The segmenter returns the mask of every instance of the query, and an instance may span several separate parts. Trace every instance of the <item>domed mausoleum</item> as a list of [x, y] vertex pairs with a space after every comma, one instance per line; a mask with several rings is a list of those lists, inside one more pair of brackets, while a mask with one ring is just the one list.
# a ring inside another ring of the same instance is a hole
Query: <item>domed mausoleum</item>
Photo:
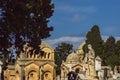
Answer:
[[74, 72], [83, 74], [84, 72], [83, 68], [83, 64], [81, 63], [78, 55], [73, 51], [72, 53], [68, 55], [65, 62], [63, 60], [61, 67], [61, 80], [66, 80], [67, 79], [67, 75], [70, 71], [74, 71]]

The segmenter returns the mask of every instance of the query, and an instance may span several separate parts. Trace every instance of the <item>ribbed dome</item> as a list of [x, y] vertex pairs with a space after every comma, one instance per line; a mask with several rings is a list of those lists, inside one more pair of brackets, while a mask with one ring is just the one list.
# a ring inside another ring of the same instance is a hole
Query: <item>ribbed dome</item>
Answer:
[[79, 62], [80, 61], [78, 55], [75, 53], [73, 52], [67, 56], [66, 61], [67, 62]]

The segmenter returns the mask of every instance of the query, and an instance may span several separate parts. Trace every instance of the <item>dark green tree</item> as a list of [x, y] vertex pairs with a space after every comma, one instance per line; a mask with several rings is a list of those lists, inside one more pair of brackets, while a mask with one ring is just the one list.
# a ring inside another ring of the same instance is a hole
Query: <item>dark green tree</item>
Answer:
[[116, 46], [115, 43], [116, 45], [115, 40], [116, 39], [112, 36], [110, 36], [106, 41], [104, 50], [106, 57], [108, 57], [115, 54], [115, 50]]
[[96, 25], [95, 24], [87, 34], [86, 37], [86, 43], [83, 47], [84, 52], [87, 53], [88, 51], [87, 45], [90, 44], [91, 44], [93, 48], [95, 51], [96, 57], [97, 55], [101, 56], [103, 54], [104, 50], [103, 49], [104, 47], [103, 46], [104, 42], [101, 37], [99, 29], [100, 28]]
[[120, 56], [120, 41], [119, 39], [116, 43], [116, 47], [115, 52], [116, 50], [116, 55]]
[[[114, 60], [111, 62], [112, 58], [111, 58], [112, 56], [115, 55], [115, 49], [116, 47], [115, 47], [115, 38], [113, 36], [111, 36], [106, 41], [104, 47], [103, 61], [106, 61], [104, 62], [104, 65], [111, 65], [111, 66], [114, 66], [112, 65], [114, 61]], [[112, 63], [110, 64], [110, 62]], [[114, 56], [115, 57], [115, 56]], [[114, 59], [114, 58], [113, 59]]]
[[73, 45], [68, 43], [62, 43], [58, 45], [55, 49], [55, 63], [57, 66], [56, 70], [56, 74], [59, 75], [60, 73], [60, 67], [62, 63], [62, 59], [63, 60], [65, 61], [67, 56], [72, 52]]
[[116, 50], [115, 48], [116, 54], [118, 57], [116, 64], [116, 65], [120, 65], [120, 40], [118, 40], [116, 44]]
[[120, 49], [119, 51], [120, 47], [120, 39], [118, 42], [117, 40], [117, 44], [115, 38], [111, 36], [107, 39], [107, 40], [105, 44], [105, 53], [104, 58], [106, 61], [107, 65], [110, 65], [113, 69], [115, 65], [120, 65]]
[[120, 57], [116, 55], [113, 55], [109, 56], [107, 59], [106, 57], [107, 63], [108, 66], [109, 64], [112, 68], [112, 70], [115, 66], [116, 65], [120, 65], [119, 62], [120, 64]]
[[42, 39], [46, 38], [50, 36], [50, 31], [54, 30], [53, 29], [53, 27], [49, 27], [48, 25], [49, 19], [52, 15], [53, 13], [54, 4], [51, 3], [51, 0], [0, 0], [0, 4], [1, 14], [2, 17], [0, 17], [0, 52], [4, 53], [4, 55], [7, 59], [8, 57], [8, 53], [7, 49], [13, 45], [15, 45], [18, 54], [22, 49], [23, 44], [26, 42], [28, 42], [35, 50], [36, 48], [36, 53], [39, 53], [39, 49], [38, 45], [41, 43], [41, 39]]

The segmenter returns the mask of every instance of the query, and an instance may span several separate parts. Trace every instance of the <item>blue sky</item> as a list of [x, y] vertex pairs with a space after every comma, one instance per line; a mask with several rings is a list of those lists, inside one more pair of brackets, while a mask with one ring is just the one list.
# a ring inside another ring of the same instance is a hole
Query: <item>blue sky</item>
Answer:
[[62, 38], [63, 39], [67, 37], [68, 38], [72, 37], [76, 38], [85, 37], [87, 31], [88, 32], [91, 28], [95, 24], [99, 26], [100, 30], [102, 36], [111, 36], [111, 35], [116, 37], [120, 37], [120, 0], [52, 0], [52, 1], [55, 5], [54, 13], [52, 17], [50, 19], [49, 25], [52, 25], [54, 27], [54, 31], [52, 32], [51, 33], [51, 38], [50, 36], [49, 40], [53, 40]]

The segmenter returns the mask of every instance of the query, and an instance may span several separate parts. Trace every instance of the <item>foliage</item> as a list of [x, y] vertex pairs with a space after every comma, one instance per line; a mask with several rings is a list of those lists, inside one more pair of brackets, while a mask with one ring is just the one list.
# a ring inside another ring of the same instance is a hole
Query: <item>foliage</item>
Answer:
[[111, 66], [112, 68], [116, 65], [120, 65], [120, 60], [119, 62], [120, 58], [120, 54], [119, 56], [120, 53], [119, 52], [120, 44], [118, 40], [116, 44], [116, 42], [115, 38], [111, 36], [107, 39], [107, 40], [105, 44], [105, 49], [104, 47], [105, 54], [102, 56], [104, 56], [103, 60], [106, 60], [106, 64]]
[[102, 55], [104, 51], [103, 50], [104, 47], [103, 46], [104, 43], [102, 39], [100, 34], [99, 27], [96, 25], [95, 24], [87, 34], [86, 37], [86, 43], [83, 47], [84, 52], [87, 53], [88, 51], [87, 45], [90, 44], [91, 44], [94, 50], [95, 50], [96, 56], [98, 55], [101, 56]]
[[62, 59], [63, 60], [65, 61], [67, 56], [72, 52], [73, 45], [68, 43], [62, 43], [58, 45], [55, 49], [55, 64], [57, 64], [56, 72], [58, 76], [59, 73], [60, 75], [60, 67], [62, 63]]
[[107, 39], [107, 40], [105, 44], [105, 49], [104, 47], [105, 51], [104, 49], [106, 57], [108, 57], [114, 54], [115, 54], [115, 38], [111, 36]]
[[116, 55], [120, 56], [120, 41], [119, 39], [116, 43], [116, 47], [115, 52], [116, 50]]
[[36, 52], [37, 54], [39, 49], [38, 45], [41, 43], [41, 39], [46, 38], [50, 36], [50, 31], [54, 30], [53, 29], [53, 27], [50, 27], [47, 25], [49, 21], [49, 18], [52, 16], [53, 12], [54, 4], [51, 3], [51, 0], [0, 0], [0, 6], [2, 19], [1, 17], [0, 22], [0, 51], [5, 54], [3, 55], [6, 56], [8, 55], [8, 53], [7, 49], [13, 45], [15, 45], [18, 54], [22, 49], [23, 44], [26, 42], [30, 43], [30, 46], [34, 47], [35, 50], [36, 48]]
[[111, 55], [113, 56], [108, 56], [110, 57], [106, 58], [107, 60], [107, 64], [111, 66], [113, 69], [115, 65], [120, 65], [119, 62], [120, 64], [120, 56], [115, 55]]

